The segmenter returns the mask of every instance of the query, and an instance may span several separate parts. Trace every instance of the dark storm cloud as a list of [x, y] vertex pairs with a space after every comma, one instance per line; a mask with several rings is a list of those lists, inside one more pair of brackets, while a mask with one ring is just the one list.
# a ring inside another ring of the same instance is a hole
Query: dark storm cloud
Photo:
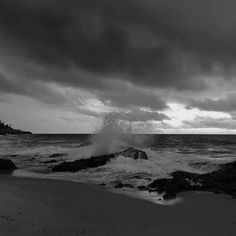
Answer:
[[[131, 122], [136, 122], [132, 124], [134, 124], [140, 126], [145, 126], [149, 123], [157, 122], [160, 123], [164, 121], [165, 120], [170, 120], [170, 118], [164, 114], [159, 112], [155, 112], [148, 110], [142, 110], [137, 108], [131, 110], [127, 112], [123, 111], [119, 112], [114, 112], [104, 113], [103, 116], [103, 122], [105, 127], [114, 127], [115, 129], [116, 125], [118, 129], [123, 129], [123, 128], [127, 129], [131, 128], [128, 126], [127, 128], [125, 125], [120, 126], [120, 122], [130, 123]], [[128, 130], [122, 130], [126, 132]]]
[[100, 98], [105, 104], [122, 108], [126, 108], [141, 107], [148, 107], [152, 109], [153, 110], [162, 110], [166, 108], [167, 108], [167, 106], [160, 96], [159, 96], [155, 93], [149, 90], [142, 89], [131, 86], [125, 85], [127, 84], [122, 85], [122, 83], [119, 83], [119, 85], [113, 81], [110, 85], [110, 88], [105, 92], [107, 93], [98, 93]]
[[229, 112], [236, 112], [236, 94], [230, 94], [226, 97], [221, 99], [207, 99], [200, 101], [194, 100], [190, 101], [190, 105], [186, 108], [198, 108], [201, 110], [210, 111]]
[[51, 104], [59, 106], [60, 105], [64, 105], [67, 103], [67, 99], [56, 91], [51, 87], [50, 86], [43, 83], [41, 83], [37, 81], [29, 81], [21, 79], [22, 80], [12, 79], [11, 80], [2, 75], [0, 71], [0, 92], [3, 93], [8, 93], [12, 94], [23, 95], [31, 97], [41, 101], [47, 104]]
[[[95, 75], [91, 78], [81, 79], [77, 77], [61, 77], [53, 78], [54, 82], [64, 83], [75, 86], [90, 86], [94, 83], [102, 87], [100, 77], [115, 77], [125, 80], [140, 86], [151, 87], [168, 87], [189, 90], [197, 90], [207, 88], [206, 82], [199, 76], [217, 72], [226, 77], [231, 77], [234, 67], [236, 51], [236, 33], [235, 29], [236, 21], [236, 3], [232, 0], [178, 0], [144, 0], [123, 0], [119, 1], [103, 0], [99, 1], [71, 0], [56, 0], [40, 1], [14, 0], [10, 1], [0, 0], [0, 46], [3, 52], [15, 57], [33, 61], [47, 68], [69, 68], [72, 64], [79, 70], [87, 71]], [[49, 81], [52, 77], [43, 77]]]
[[[149, 90], [138, 88], [130, 84], [123, 82], [116, 83], [118, 81], [110, 79], [110, 80], [101, 78], [98, 83], [96, 76], [86, 73], [84, 74], [80, 72], [81, 80], [80, 87], [85, 91], [82, 95], [80, 90], [72, 89], [72, 84], [68, 87], [63, 88], [69, 91], [66, 94], [52, 84], [43, 81], [39, 79], [43, 77], [53, 79], [60, 78], [61, 82], [61, 85], [68, 85], [61, 79], [64, 78], [71, 79], [78, 78], [78, 73], [68, 73], [62, 70], [56, 71], [42, 70], [36, 67], [30, 67], [30, 73], [27, 68], [22, 74], [17, 68], [17, 78], [12, 79], [13, 74], [1, 73], [0, 71], [0, 91], [3, 92], [13, 94], [24, 95], [38, 99], [44, 103], [60, 106], [70, 105], [77, 111], [86, 112], [77, 107], [83, 104], [80, 100], [86, 100], [87, 97], [98, 99], [106, 105], [115, 107], [132, 109], [136, 107], [148, 107], [154, 110], [162, 110], [168, 107], [159, 95]], [[96, 80], [90, 85], [85, 86], [85, 82], [84, 78], [90, 78]], [[99, 113], [88, 111], [90, 115], [99, 116]], [[27, 70], [27, 79], [24, 74]], [[88, 94], [85, 98], [86, 92], [87, 91]], [[30, 78], [37, 78], [33, 80]], [[50, 80], [46, 81], [50, 83]]]
[[[67, 95], [58, 91], [55, 87], [48, 85], [50, 84], [41, 83], [38, 81], [25, 81], [24, 79], [16, 80], [11, 80], [4, 75], [0, 73], [0, 93], [7, 93], [28, 96], [38, 100], [44, 103], [48, 106], [60, 107], [64, 107], [64, 109], [69, 110], [83, 114], [88, 116], [99, 117], [107, 115], [107, 112], [103, 111], [95, 111], [89, 106], [85, 104], [81, 98], [81, 96], [84, 97], [83, 95], [78, 96], [77, 92]], [[162, 113], [160, 113], [152, 110], [148, 111], [139, 110], [138, 106], [145, 107], [149, 107], [155, 110], [157, 109], [160, 110], [166, 108], [165, 103], [159, 98], [153, 94], [149, 94], [145, 91], [139, 90], [133, 88], [124, 90], [125, 88], [121, 87], [118, 91], [114, 91], [114, 93], [110, 93], [106, 98], [102, 97], [103, 96], [101, 93], [101, 99], [110, 104], [107, 105], [115, 106], [121, 108], [129, 108], [129, 112], [124, 112], [114, 113], [117, 119], [128, 121], [132, 121], [136, 122], [138, 121], [143, 122], [152, 120], [157, 121], [167, 120], [170, 118]]]

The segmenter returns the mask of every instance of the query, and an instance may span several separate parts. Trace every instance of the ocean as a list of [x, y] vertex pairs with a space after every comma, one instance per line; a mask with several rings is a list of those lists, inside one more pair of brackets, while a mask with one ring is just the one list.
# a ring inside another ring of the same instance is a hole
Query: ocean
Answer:
[[[121, 135], [107, 139], [100, 135], [78, 134], [35, 134], [15, 136], [11, 135], [5, 136], [0, 136], [0, 158], [8, 158], [12, 160], [18, 168], [12, 175], [56, 179], [89, 183], [101, 184], [105, 185], [107, 190], [119, 192], [144, 198], [161, 203], [161, 196], [145, 192], [138, 191], [137, 187], [141, 185], [146, 185], [158, 178], [168, 178], [173, 171], [179, 170], [197, 173], [206, 173], [215, 170], [219, 164], [231, 162], [236, 160], [236, 135], [163, 135], [165, 134], [147, 135], [143, 134]], [[88, 169], [73, 173], [66, 172], [58, 173], [52, 173], [51, 167], [65, 161], [71, 161], [90, 157], [96, 155], [121, 151], [130, 146], [147, 152], [148, 160], [135, 160], [121, 156], [119, 156], [104, 166]], [[126, 187], [119, 190], [113, 188], [120, 182], [124, 184], [131, 184], [133, 188]]]

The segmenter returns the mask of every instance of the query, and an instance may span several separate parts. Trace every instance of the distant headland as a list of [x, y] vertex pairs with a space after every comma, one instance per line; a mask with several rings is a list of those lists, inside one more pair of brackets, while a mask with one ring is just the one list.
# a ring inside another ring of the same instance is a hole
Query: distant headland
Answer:
[[0, 135], [6, 135], [10, 134], [15, 135], [30, 134], [32, 134], [32, 133], [28, 131], [24, 131], [17, 129], [12, 128], [11, 125], [6, 124], [2, 121], [0, 119]]

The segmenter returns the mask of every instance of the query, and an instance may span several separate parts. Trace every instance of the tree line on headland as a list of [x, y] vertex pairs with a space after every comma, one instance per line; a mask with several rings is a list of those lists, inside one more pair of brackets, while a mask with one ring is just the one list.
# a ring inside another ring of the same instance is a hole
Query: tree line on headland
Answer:
[[27, 131], [25, 131], [17, 129], [12, 128], [11, 125], [6, 124], [2, 121], [0, 119], [0, 135], [6, 135], [10, 134], [15, 135], [28, 134], [32, 134], [31, 132]]

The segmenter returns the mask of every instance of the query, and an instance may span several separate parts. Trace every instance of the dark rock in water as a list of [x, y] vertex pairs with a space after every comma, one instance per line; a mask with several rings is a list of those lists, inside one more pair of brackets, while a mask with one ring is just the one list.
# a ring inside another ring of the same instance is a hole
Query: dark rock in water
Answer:
[[190, 163], [189, 166], [194, 167], [196, 167], [201, 168], [201, 167], [209, 165], [209, 163], [207, 162], [201, 162], [197, 163]]
[[68, 154], [59, 153], [55, 153], [49, 156], [50, 158], [61, 157], [66, 155]]
[[217, 193], [222, 193], [231, 195], [236, 198], [236, 161], [231, 163], [223, 164], [216, 170], [210, 173], [204, 174], [197, 174], [181, 171], [176, 171], [171, 174], [173, 178], [169, 179], [158, 179], [154, 181], [147, 187], [149, 191], [155, 191], [159, 193], [164, 193], [164, 198], [169, 199], [177, 196], [178, 193], [185, 191], [207, 191]]
[[123, 151], [116, 154], [116, 155], [120, 155], [131, 158], [136, 160], [137, 159], [149, 160], [148, 159], [147, 154], [143, 151], [134, 149], [134, 148], [131, 147]]
[[127, 157], [135, 159], [139, 159], [138, 158], [147, 160], [148, 159], [146, 154], [144, 151], [133, 149], [135, 148], [129, 148], [123, 151], [106, 155], [96, 156], [94, 156], [88, 159], [82, 159], [70, 162], [64, 162], [60, 164], [53, 167], [52, 170], [54, 172], [66, 172], [66, 171], [70, 172], [74, 172], [89, 168], [94, 168], [105, 165], [106, 164], [113, 159], [121, 155]]
[[54, 172], [74, 172], [89, 168], [95, 168], [104, 165], [111, 160], [111, 159], [115, 157], [111, 154], [112, 155], [106, 155], [102, 156], [92, 157], [88, 159], [82, 159], [70, 162], [64, 162], [60, 164], [53, 167], [52, 170]]
[[120, 182], [120, 183], [117, 184], [113, 187], [116, 188], [125, 188], [123, 187], [131, 188], [135, 188], [130, 184], [124, 184]]
[[151, 181], [151, 178], [149, 177], [145, 177], [144, 175], [140, 176], [142, 175], [137, 175], [129, 177], [131, 179], [140, 179], [144, 180]]
[[58, 161], [53, 159], [51, 160], [45, 161], [42, 163], [46, 164], [50, 164], [55, 163]]
[[141, 191], [149, 191], [151, 189], [149, 187], [145, 186], [138, 186], [138, 189]]
[[13, 162], [11, 160], [7, 159], [0, 159], [0, 170], [13, 170], [17, 169], [17, 168]]
[[177, 196], [178, 195], [174, 192], [168, 192], [163, 195], [163, 199], [168, 200], [175, 199]]
[[132, 177], [132, 178], [137, 179], [142, 179], [144, 177], [137, 175], [133, 176]]

